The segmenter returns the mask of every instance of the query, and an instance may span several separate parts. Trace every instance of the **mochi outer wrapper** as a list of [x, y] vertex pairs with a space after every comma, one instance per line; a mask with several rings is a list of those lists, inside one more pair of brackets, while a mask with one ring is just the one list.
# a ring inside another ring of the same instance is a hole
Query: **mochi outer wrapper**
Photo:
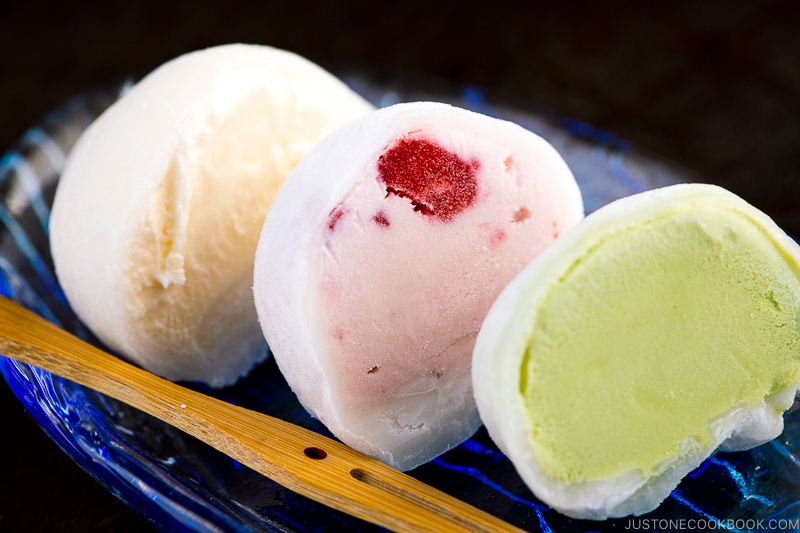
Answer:
[[252, 300], [252, 267], [258, 237], [271, 202], [291, 169], [319, 139], [340, 125], [374, 108], [325, 70], [294, 54], [264, 46], [231, 44], [189, 53], [162, 65], [131, 88], [86, 130], [69, 156], [55, 196], [50, 225], [50, 240], [57, 277], [77, 315], [106, 345], [140, 365], [168, 379], [205, 382], [216, 387], [232, 384], [268, 353], [259, 328]]
[[[730, 215], [729, 230], [740, 238], [748, 238], [737, 227], [747, 224], [759, 231], [759, 245], [773, 249], [796, 279], [800, 273], [800, 247], [765, 215], [728, 191], [715, 186], [700, 184], [682, 184], [644, 193], [616, 201], [588, 216], [535, 259], [500, 295], [483, 323], [475, 348], [472, 368], [476, 399], [481, 416], [492, 438], [512, 461], [521, 476], [537, 497], [564, 514], [577, 518], [598, 520], [652, 511], [675, 488], [683, 477], [719, 448], [728, 451], [745, 450], [775, 438], [783, 429], [782, 412], [791, 407], [800, 384], [800, 365], [796, 362], [793, 382], [764, 396], [751, 405], [735, 404], [708, 420], [709, 442], [687, 435], [680, 452], [656, 466], [648, 475], [640, 469], [631, 469], [603, 479], [565, 481], [549, 474], [536, 450], [528, 409], [536, 409], [524, 400], [521, 370], [534, 335], [535, 324], [551, 293], [583, 259], [594, 253], [603, 253], [603, 240], [614, 234], [635, 233], [637, 227], [674, 209], [689, 211], [695, 207], [717, 208]], [[589, 308], [575, 310], [575, 321], [591, 318], [591, 314], [608, 310]], [[800, 294], [789, 295], [797, 309]], [[635, 432], [637, 428], [620, 427], [619, 432]], [[627, 332], [621, 327], [615, 334], [622, 336]], [[636, 453], [635, 445], [631, 442], [630, 453]], [[615, 303], [608, 300], [607, 305], [612, 309]], [[798, 336], [796, 323], [793, 335]], [[642, 257], [649, 252], [641, 249]]]
[[[278, 365], [303, 405], [345, 443], [403, 471], [431, 460], [469, 437], [481, 426], [471, 390], [470, 365], [474, 337], [494, 298], [533, 256], [584, 215], [580, 191], [564, 161], [546, 141], [517, 125], [440, 103], [418, 102], [382, 108], [339, 129], [316, 146], [290, 176], [268, 215], [256, 254], [254, 293], [261, 325]], [[378, 162], [397, 146], [424, 145], [429, 141], [460, 157], [445, 156], [441, 164], [477, 169], [478, 189], [472, 204], [467, 191], [435, 217], [378, 179]]]

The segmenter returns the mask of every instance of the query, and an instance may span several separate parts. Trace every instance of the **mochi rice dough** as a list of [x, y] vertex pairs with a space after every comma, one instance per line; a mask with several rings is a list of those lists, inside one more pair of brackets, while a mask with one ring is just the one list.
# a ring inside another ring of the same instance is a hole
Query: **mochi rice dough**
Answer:
[[51, 220], [51, 245], [57, 276], [75, 312], [104, 343], [145, 368], [168, 379], [201, 381], [217, 387], [230, 384], [249, 370], [266, 353], [252, 300], [252, 268], [258, 236], [273, 198], [291, 169], [319, 139], [341, 124], [372, 110], [371, 106], [328, 73], [297, 55], [263, 46], [228, 45], [191, 53], [166, 63], [134, 86], [90, 126], [71, 153], [56, 193]]
[[782, 413], [792, 405], [800, 380], [800, 247], [765, 215], [725, 189], [703, 184], [684, 184], [647, 192], [611, 203], [587, 217], [536, 258], [499, 296], [486, 318], [476, 342], [473, 365], [476, 400], [488, 431], [538, 498], [563, 513], [578, 518], [601, 519], [648, 512], [660, 504], [687, 474], [718, 448], [728, 451], [746, 450], [779, 436], [783, 427]]
[[263, 230], [256, 255], [254, 291], [261, 326], [279, 366], [304, 406], [344, 442], [401, 470], [414, 468], [465, 440], [481, 424], [472, 395], [470, 361], [474, 340], [486, 312], [503, 287], [537, 254], [584, 215], [580, 192], [564, 161], [546, 141], [516, 125], [443, 104], [411, 102], [375, 111], [337, 130], [315, 147], [293, 172], [276, 199]]

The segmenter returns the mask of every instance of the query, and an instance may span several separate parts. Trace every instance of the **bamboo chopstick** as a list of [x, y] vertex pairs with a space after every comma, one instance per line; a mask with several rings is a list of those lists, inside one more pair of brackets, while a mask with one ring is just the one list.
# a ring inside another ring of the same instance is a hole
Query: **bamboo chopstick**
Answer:
[[340, 443], [285, 421], [229, 404], [179, 386], [133, 366], [84, 342], [10, 300], [0, 297], [0, 353], [86, 386], [140, 409], [196, 437], [229, 456], [294, 491], [336, 509], [398, 532], [508, 532], [521, 530]]

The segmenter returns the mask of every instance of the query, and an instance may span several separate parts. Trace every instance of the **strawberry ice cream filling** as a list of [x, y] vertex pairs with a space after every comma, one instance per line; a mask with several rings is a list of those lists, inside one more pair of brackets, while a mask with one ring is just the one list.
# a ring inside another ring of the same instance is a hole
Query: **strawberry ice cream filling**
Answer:
[[392, 407], [416, 395], [443, 394], [458, 386], [471, 397], [469, 367], [475, 336], [496, 295], [540, 251], [560, 234], [562, 214], [558, 211], [563, 202], [554, 192], [537, 185], [544, 180], [528, 179], [541, 171], [536, 163], [482, 137], [457, 130], [427, 129], [408, 133], [393, 140], [364, 167], [364, 177], [330, 213], [321, 232], [324, 252], [320, 262], [322, 325], [331, 361], [340, 370], [331, 377], [330, 386], [339, 390], [340, 408], [349, 413], [356, 420], [367, 409], [381, 410], [382, 416], [403, 427], [403, 415]]

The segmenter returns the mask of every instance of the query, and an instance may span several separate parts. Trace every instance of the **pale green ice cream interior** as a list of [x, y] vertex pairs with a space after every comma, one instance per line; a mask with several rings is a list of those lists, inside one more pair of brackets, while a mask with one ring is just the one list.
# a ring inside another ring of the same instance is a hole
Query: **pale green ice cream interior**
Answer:
[[800, 337], [798, 315], [800, 288], [797, 267], [759, 226], [741, 213], [713, 206], [676, 208], [597, 237], [586, 253], [576, 260], [549, 290], [538, 313], [522, 367], [520, 387], [525, 403], [536, 455], [549, 477], [568, 482], [604, 479], [635, 468], [649, 475], [668, 459], [684, 455], [685, 444], [706, 446], [710, 443], [709, 422], [739, 404], [754, 405], [764, 397], [792, 385], [800, 373]]

